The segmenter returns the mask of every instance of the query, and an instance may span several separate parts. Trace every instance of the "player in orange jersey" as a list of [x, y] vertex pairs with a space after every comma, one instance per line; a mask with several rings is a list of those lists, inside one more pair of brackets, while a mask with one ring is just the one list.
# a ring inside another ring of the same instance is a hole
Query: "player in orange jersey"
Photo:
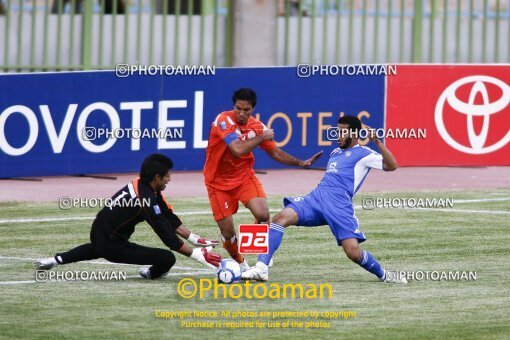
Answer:
[[273, 159], [283, 164], [304, 167], [310, 166], [322, 155], [322, 151], [305, 160], [297, 159], [278, 148], [273, 140], [274, 130], [266, 128], [264, 124], [251, 116], [257, 101], [256, 94], [252, 89], [242, 88], [234, 92], [233, 99], [234, 109], [220, 113], [212, 123], [206, 153], [206, 160], [203, 172], [210, 202], [214, 217], [220, 229], [224, 247], [233, 259], [240, 263], [243, 271], [247, 270], [249, 266], [243, 257], [238, 251], [236, 234], [232, 215], [238, 211], [238, 201], [242, 202], [252, 213], [258, 223], [268, 223], [270, 218], [265, 192], [253, 169], [254, 159], [252, 151], [258, 146], [263, 150]]

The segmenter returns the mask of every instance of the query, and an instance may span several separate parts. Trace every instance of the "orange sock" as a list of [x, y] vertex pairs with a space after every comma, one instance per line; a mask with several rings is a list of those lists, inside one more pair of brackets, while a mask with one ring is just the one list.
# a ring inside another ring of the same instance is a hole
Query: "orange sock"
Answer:
[[234, 260], [235, 260], [240, 264], [244, 262], [244, 260], [243, 256], [239, 253], [238, 248], [237, 240], [235, 236], [230, 240], [226, 240], [222, 237], [223, 242], [223, 246]]

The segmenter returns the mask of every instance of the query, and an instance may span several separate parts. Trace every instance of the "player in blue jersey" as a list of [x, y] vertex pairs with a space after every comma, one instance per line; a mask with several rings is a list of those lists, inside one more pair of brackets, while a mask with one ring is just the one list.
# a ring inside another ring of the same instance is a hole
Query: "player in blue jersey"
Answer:
[[339, 135], [337, 148], [332, 151], [327, 166], [326, 173], [317, 187], [305, 197], [284, 198], [285, 208], [273, 217], [269, 232], [269, 250], [267, 254], [259, 255], [257, 265], [242, 274], [243, 279], [252, 279], [260, 281], [267, 281], [269, 277], [268, 272], [268, 265], [273, 255], [280, 245], [286, 228], [292, 225], [309, 227], [328, 224], [339, 246], [342, 246], [347, 256], [356, 263], [379, 278], [382, 282], [401, 283], [407, 283], [405, 278], [389, 274], [376, 260], [371, 253], [361, 249], [359, 244], [366, 240], [365, 235], [360, 231], [358, 221], [355, 215], [352, 200], [371, 168], [392, 171], [397, 168], [397, 162], [391, 153], [386, 147], [375, 135], [374, 131], [369, 130], [369, 137], [376, 145], [380, 154], [367, 147], [360, 146], [357, 137], [362, 128], [360, 120], [354, 116], [343, 116], [338, 121]]

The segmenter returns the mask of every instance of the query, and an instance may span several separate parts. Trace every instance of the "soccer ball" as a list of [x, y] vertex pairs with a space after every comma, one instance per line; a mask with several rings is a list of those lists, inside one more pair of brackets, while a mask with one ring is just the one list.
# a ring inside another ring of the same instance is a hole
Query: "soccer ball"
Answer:
[[216, 274], [217, 278], [220, 283], [229, 284], [237, 282], [241, 280], [241, 269], [239, 263], [232, 259], [223, 259], [220, 264], [217, 270]]

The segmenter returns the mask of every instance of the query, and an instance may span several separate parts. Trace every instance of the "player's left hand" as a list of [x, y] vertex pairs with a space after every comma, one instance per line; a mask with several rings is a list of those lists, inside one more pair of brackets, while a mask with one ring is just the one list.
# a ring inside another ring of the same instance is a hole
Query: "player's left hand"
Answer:
[[219, 241], [215, 240], [209, 240], [202, 237], [199, 237], [196, 241], [192, 242], [191, 242], [194, 246], [201, 247], [209, 247], [207, 246], [215, 247], [219, 245]]
[[321, 151], [317, 153], [310, 158], [306, 160], [300, 162], [299, 166], [304, 167], [308, 167], [312, 165], [315, 162], [322, 156], [323, 152], [322, 149]]
[[191, 232], [187, 239], [189, 242], [195, 246], [200, 247], [205, 247], [210, 246], [215, 247], [219, 245], [219, 241], [215, 240], [209, 240]]

